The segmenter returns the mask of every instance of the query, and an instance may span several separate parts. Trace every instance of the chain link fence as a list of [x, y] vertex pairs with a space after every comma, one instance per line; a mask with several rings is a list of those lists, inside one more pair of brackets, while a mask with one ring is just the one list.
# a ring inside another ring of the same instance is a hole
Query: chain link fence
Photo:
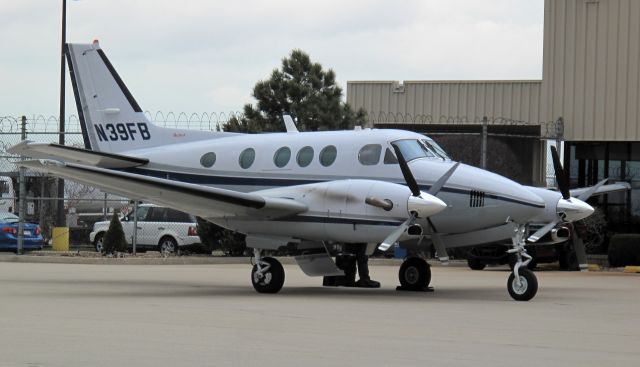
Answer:
[[[15, 241], [0, 244], [0, 249], [19, 251], [54, 246], [59, 239], [54, 232], [58, 204], [63, 203], [65, 216], [64, 221], [69, 234], [69, 247], [74, 250], [102, 250], [102, 238], [114, 213], [120, 218], [130, 251], [150, 250], [168, 254], [200, 252], [210, 250], [212, 246], [200, 246], [201, 242], [196, 229], [196, 218], [191, 215], [168, 208], [157, 207], [143, 203], [139, 205], [128, 198], [102, 192], [97, 188], [65, 180], [63, 199], [58, 196], [57, 186], [59, 181], [55, 178], [38, 173], [19, 169], [16, 163], [25, 158], [8, 153], [8, 149], [25, 139], [42, 143], [57, 143], [59, 139], [59, 120], [54, 116], [33, 115], [29, 116], [0, 116], [0, 213], [15, 213], [17, 217], [7, 216], [4, 220], [0, 215], [0, 226], [15, 229]], [[243, 117], [240, 112], [218, 113], [149, 112], [144, 114], [157, 125], [164, 127], [191, 129], [206, 131], [219, 131], [230, 119]], [[65, 120], [65, 145], [84, 147], [79, 119], [74, 114]], [[18, 221], [23, 223], [19, 230]]]
[[[163, 253], [184, 253], [209, 251], [213, 247], [211, 243], [202, 244], [196, 233], [196, 218], [187, 213], [178, 212], [170, 208], [154, 207], [143, 203], [138, 205], [127, 198], [103, 192], [96, 188], [69, 181], [65, 181], [64, 198], [59, 198], [57, 192], [58, 179], [33, 172], [23, 172], [24, 193], [22, 206], [19, 199], [21, 175], [15, 163], [24, 158], [7, 153], [7, 149], [25, 139], [45, 143], [57, 143], [59, 138], [59, 120], [54, 116], [33, 115], [20, 117], [0, 115], [0, 212], [16, 212], [28, 223], [38, 223], [46, 247], [54, 243], [53, 229], [56, 222], [57, 204], [64, 202], [65, 222], [70, 231], [70, 248], [88, 250], [102, 250], [102, 238], [114, 213], [122, 219], [122, 225], [130, 250], [151, 250]], [[539, 126], [539, 133], [528, 138], [544, 139], [550, 142], [547, 148], [563, 135], [563, 120], [535, 124], [499, 117], [440, 116], [399, 114], [381, 112], [368, 115], [370, 126], [387, 122], [424, 124], [507, 126]], [[205, 131], [219, 131], [229, 119], [243, 117], [240, 112], [219, 113], [149, 112], [144, 112], [149, 120], [162, 127], [181, 128]], [[66, 119], [65, 145], [79, 147], [84, 146], [79, 119], [74, 114]], [[546, 164], [546, 179], [548, 187], [554, 184], [553, 166]], [[481, 140], [486, 152], [488, 130], [485, 129], [476, 142]], [[224, 242], [232, 234], [216, 234], [218, 240]], [[490, 139], [489, 144], [499, 144]]]

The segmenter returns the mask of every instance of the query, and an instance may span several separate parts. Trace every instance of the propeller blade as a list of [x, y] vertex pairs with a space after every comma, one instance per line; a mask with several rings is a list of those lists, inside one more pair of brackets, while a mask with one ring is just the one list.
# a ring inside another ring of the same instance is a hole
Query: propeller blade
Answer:
[[578, 262], [580, 272], [581, 271], [588, 271], [588, 267], [586, 255], [586, 251], [584, 243], [578, 235], [574, 225], [572, 227], [571, 239], [574, 250], [576, 254], [576, 258]]
[[386, 237], [383, 241], [377, 248], [382, 251], [387, 251], [392, 245], [398, 241], [398, 240], [406, 230], [413, 222], [416, 218], [413, 216], [411, 216], [397, 228]]
[[584, 201], [585, 201], [591, 197], [596, 191], [608, 181], [608, 178], [605, 178], [605, 179], [599, 182], [595, 185], [591, 187], [587, 190], [578, 196], [577, 199]]
[[392, 143], [395, 152], [403, 175], [405, 180], [413, 195], [414, 196], [420, 196], [420, 190], [418, 185], [401, 151], [397, 145]]
[[448, 180], [461, 163], [457, 162], [441, 177], [434, 184], [430, 189], [428, 193], [435, 196], [440, 190]]
[[568, 200], [571, 196], [570, 197], [569, 185], [565, 172], [560, 160], [557, 150], [555, 146], [551, 146], [551, 150], [555, 176], [559, 191], [561, 192], [563, 199]]
[[536, 242], [550, 231], [559, 223], [560, 219], [559, 218], [555, 220], [551, 222], [550, 222], [535, 232], [535, 233], [531, 235], [526, 239], [530, 242]]

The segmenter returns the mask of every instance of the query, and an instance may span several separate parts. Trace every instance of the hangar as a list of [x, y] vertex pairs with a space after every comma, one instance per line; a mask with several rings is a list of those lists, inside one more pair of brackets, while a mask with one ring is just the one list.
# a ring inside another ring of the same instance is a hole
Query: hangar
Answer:
[[[547, 177], [546, 148], [548, 140], [564, 141], [564, 165], [569, 171], [572, 188], [590, 185], [606, 177], [631, 183], [632, 191], [628, 194], [615, 194], [600, 199], [600, 204], [613, 228], [630, 232], [640, 219], [640, 1], [624, 0], [544, 0], [543, 69], [541, 80], [454, 81], [348, 81], [347, 86], [347, 101], [353, 108], [367, 110], [370, 127], [398, 127], [434, 135], [457, 159], [478, 165], [481, 147], [478, 136], [485, 125], [488, 133], [487, 167], [524, 183], [545, 186]], [[472, 155], [455, 156], [456, 152], [472, 150]]]

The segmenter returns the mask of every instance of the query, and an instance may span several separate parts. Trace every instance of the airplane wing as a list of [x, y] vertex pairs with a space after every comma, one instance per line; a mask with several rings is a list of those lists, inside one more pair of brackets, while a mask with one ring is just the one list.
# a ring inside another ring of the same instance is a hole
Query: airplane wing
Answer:
[[148, 159], [128, 156], [119, 154], [100, 152], [74, 147], [50, 143], [37, 143], [26, 140], [6, 150], [10, 153], [36, 159], [53, 159], [106, 168], [129, 168], [144, 165], [148, 163]]
[[61, 177], [85, 184], [97, 187], [105, 191], [118, 193], [132, 198], [139, 199], [181, 210], [205, 218], [238, 217], [247, 217], [263, 219], [271, 219], [300, 213], [307, 210], [307, 205], [291, 199], [266, 196], [198, 185], [107, 169], [47, 160], [20, 161], [18, 164], [27, 168]]
[[[631, 188], [630, 184], [626, 182], [617, 182], [612, 184], [606, 184], [602, 185], [595, 190], [590, 196], [602, 195], [617, 192], [630, 190]], [[582, 194], [590, 190], [592, 187], [587, 187], [583, 188], [578, 188], [570, 190], [571, 197], [578, 197]]]

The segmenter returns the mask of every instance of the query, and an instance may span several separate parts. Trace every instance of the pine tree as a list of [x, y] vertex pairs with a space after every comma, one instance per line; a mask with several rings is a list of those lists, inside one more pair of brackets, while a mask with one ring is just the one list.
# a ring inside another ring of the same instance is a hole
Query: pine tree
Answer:
[[103, 239], [103, 246], [105, 253], [126, 252], [128, 247], [122, 225], [120, 221], [116, 212], [114, 212], [108, 229], [105, 233]]
[[285, 131], [282, 114], [289, 114], [297, 119], [296, 125], [299, 131], [313, 131], [351, 129], [356, 125], [365, 125], [366, 112], [362, 109], [355, 113], [348, 104], [342, 102], [342, 89], [335, 83], [335, 74], [333, 70], [324, 71], [321, 64], [312, 62], [308, 54], [300, 50], [293, 50], [288, 58], [282, 59], [282, 70], [274, 69], [269, 80], [259, 81], [254, 87], [253, 96], [257, 101], [256, 107], [250, 104], [244, 105], [244, 116], [240, 118], [233, 118], [223, 126], [223, 130], [249, 133]]

